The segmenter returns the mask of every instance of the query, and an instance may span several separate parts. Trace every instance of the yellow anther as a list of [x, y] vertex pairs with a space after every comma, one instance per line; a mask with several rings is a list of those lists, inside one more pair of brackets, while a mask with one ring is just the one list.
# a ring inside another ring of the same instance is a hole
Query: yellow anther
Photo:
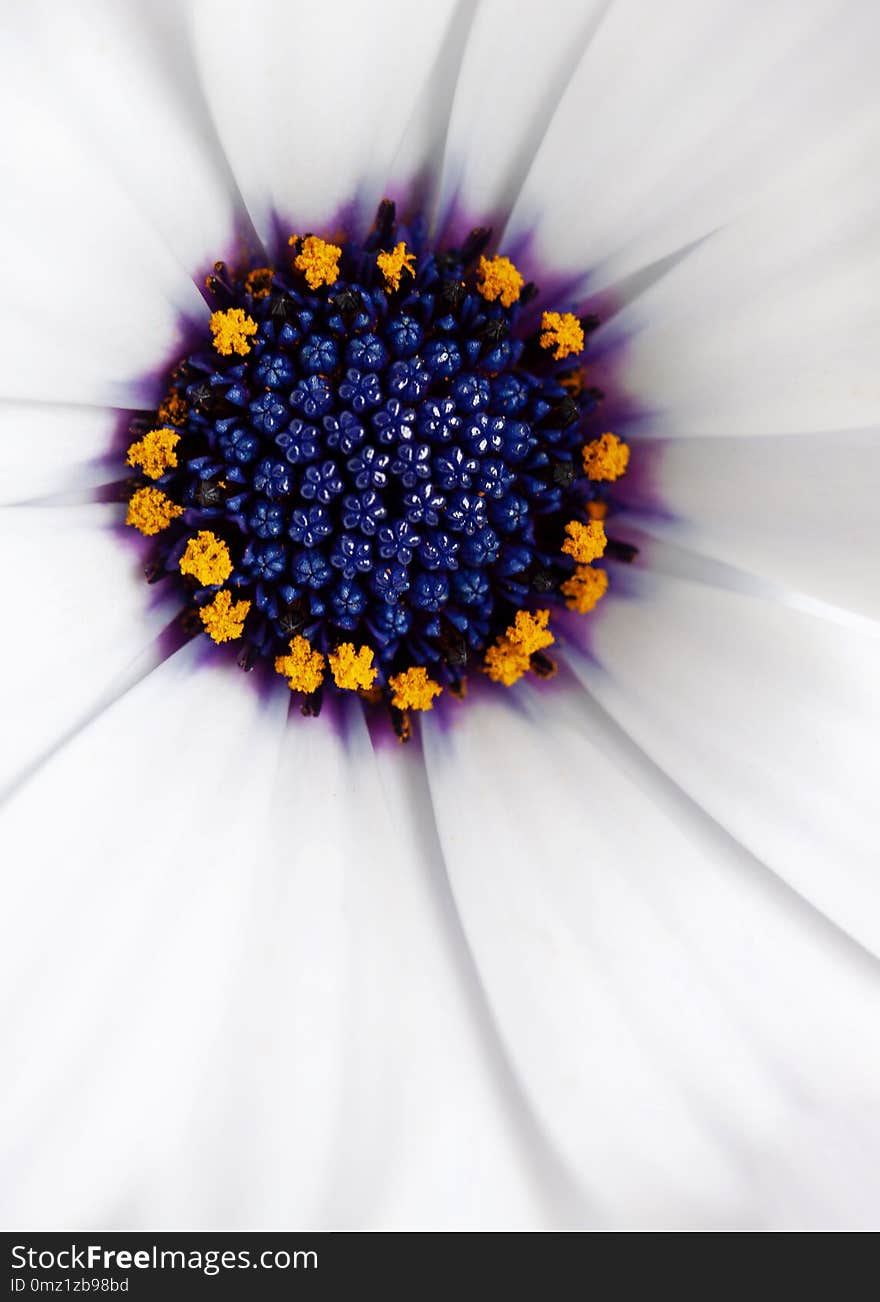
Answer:
[[313, 693], [322, 685], [326, 660], [320, 652], [313, 650], [307, 639], [301, 636], [295, 636], [289, 643], [291, 653], [276, 658], [274, 663], [276, 672], [284, 676], [291, 691]]
[[570, 397], [577, 399], [583, 392], [585, 380], [584, 372], [581, 368], [575, 367], [568, 371], [557, 373], [556, 379]]
[[480, 256], [477, 272], [477, 291], [487, 301], [493, 302], [499, 300], [504, 307], [509, 307], [519, 299], [524, 283], [524, 279], [513, 263], [507, 257], [499, 256], [488, 258]]
[[357, 651], [352, 643], [343, 643], [333, 652], [328, 655], [329, 663], [334, 682], [340, 689], [367, 691], [372, 687], [378, 672], [373, 666], [374, 653], [370, 647], [363, 645]]
[[578, 564], [588, 564], [603, 555], [607, 541], [602, 520], [592, 520], [587, 524], [572, 520], [565, 527], [567, 538], [561, 547], [562, 552], [571, 556]]
[[213, 600], [199, 609], [201, 619], [207, 633], [217, 644], [241, 638], [245, 619], [251, 607], [250, 600], [239, 600], [233, 604], [231, 592], [224, 589], [217, 593]]
[[441, 685], [429, 678], [425, 667], [413, 667], [390, 678], [389, 684], [392, 689], [392, 705], [401, 710], [429, 710], [433, 708], [433, 699], [443, 691]]
[[553, 355], [557, 361], [574, 354], [578, 354], [584, 350], [584, 333], [579, 320], [574, 314], [545, 311], [542, 316], [540, 341], [541, 347], [546, 349], [555, 348]]
[[513, 685], [529, 670], [531, 658], [534, 653], [554, 643], [555, 638], [548, 628], [550, 610], [540, 610], [533, 613], [522, 610], [517, 613], [515, 620], [487, 651], [484, 658], [484, 667], [491, 680], [508, 687]]
[[253, 268], [245, 278], [245, 290], [256, 300], [262, 299], [270, 293], [272, 280], [274, 273], [273, 268], [269, 267]]
[[158, 418], [163, 425], [181, 425], [185, 422], [188, 412], [188, 405], [185, 399], [175, 390], [171, 390], [160, 405], [158, 409]]
[[584, 614], [592, 610], [608, 589], [608, 576], [604, 570], [585, 565], [579, 565], [574, 574], [561, 585], [561, 592], [569, 599], [565, 602], [569, 609]]
[[249, 271], [245, 277], [245, 288], [252, 298], [265, 298], [272, 288], [272, 276], [276, 274], [271, 267], [254, 267], [254, 271]]
[[234, 353], [243, 356], [250, 352], [251, 346], [249, 340], [258, 330], [257, 323], [240, 308], [231, 308], [213, 312], [210, 321], [214, 347], [218, 353], [228, 356]]
[[612, 433], [606, 433], [586, 444], [582, 450], [584, 471], [592, 481], [615, 481], [625, 474], [629, 462], [630, 452], [629, 446]]
[[128, 448], [126, 462], [131, 467], [139, 467], [147, 478], [157, 479], [170, 468], [177, 468], [178, 462], [175, 448], [181, 437], [175, 430], [167, 428], [158, 428], [150, 431]]
[[484, 658], [484, 667], [490, 679], [507, 687], [514, 685], [530, 668], [530, 656], [519, 646], [515, 646], [505, 637], [500, 637], [496, 644], [488, 649]]
[[[342, 251], [339, 246], [326, 242], [318, 237], [311, 235], [304, 240], [300, 251], [294, 262], [295, 267], [304, 273], [307, 283], [312, 290], [322, 285], [332, 285], [339, 277], [339, 260]], [[298, 237], [291, 237], [292, 241]]]
[[126, 518], [126, 524], [137, 529], [145, 536], [153, 536], [167, 528], [171, 521], [182, 514], [183, 508], [175, 503], [160, 490], [152, 487], [144, 487], [135, 492], [129, 502]]
[[508, 627], [505, 636], [512, 645], [520, 648], [529, 656], [555, 642], [555, 638], [548, 628], [550, 610], [538, 610], [533, 614], [525, 610], [517, 611], [514, 624]]
[[232, 572], [233, 567], [227, 544], [209, 531], [201, 531], [190, 540], [178, 564], [181, 574], [193, 576], [201, 586], [214, 586], [225, 582]]
[[604, 501], [598, 500], [592, 500], [586, 503], [587, 514], [591, 520], [604, 521], [608, 513], [608, 506]]
[[377, 264], [385, 279], [387, 292], [399, 290], [402, 274], [404, 270], [413, 275], [415, 274], [415, 255], [408, 251], [404, 242], [398, 242], [391, 252], [380, 252], [377, 256]]

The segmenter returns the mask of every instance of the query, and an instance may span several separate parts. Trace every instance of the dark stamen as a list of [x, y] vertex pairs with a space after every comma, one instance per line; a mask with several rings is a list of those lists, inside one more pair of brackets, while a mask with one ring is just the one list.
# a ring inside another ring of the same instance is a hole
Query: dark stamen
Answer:
[[606, 548], [606, 555], [625, 563], [631, 563], [638, 554], [639, 548], [635, 545], [614, 539], [608, 538]]
[[492, 227], [479, 227], [472, 229], [462, 244], [461, 253], [462, 262], [466, 265], [474, 260], [484, 252], [489, 243], [492, 233]]

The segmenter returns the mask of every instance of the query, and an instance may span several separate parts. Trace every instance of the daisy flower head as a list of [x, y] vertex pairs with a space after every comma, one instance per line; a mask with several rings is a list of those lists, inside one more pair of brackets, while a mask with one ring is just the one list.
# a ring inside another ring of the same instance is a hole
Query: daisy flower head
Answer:
[[[174, 576], [187, 621], [195, 610], [213, 642], [239, 641], [242, 667], [272, 662], [309, 715], [319, 714], [325, 694], [353, 692], [391, 718], [401, 741], [411, 737], [410, 710], [428, 710], [445, 690], [462, 701], [474, 671], [509, 686], [530, 671], [547, 677], [556, 667], [540, 652], [554, 637], [530, 644], [517, 634], [538, 598], [561, 605], [571, 583], [592, 582], [593, 605], [606, 591], [607, 573], [589, 566], [606, 552], [604, 523], [615, 503], [605, 487], [626, 472], [630, 448], [611, 432], [590, 440], [588, 424], [605, 395], [588, 384], [584, 337], [599, 321], [547, 310], [537, 326], [526, 311], [539, 292], [504, 255], [485, 256], [492, 231], [474, 227], [460, 243], [433, 247], [419, 218], [403, 227], [393, 202], [384, 199], [367, 237], [333, 244], [317, 235], [291, 235], [276, 265], [234, 271], [218, 261], [206, 279], [211, 328], [172, 369], [155, 415], [134, 415], [126, 464], [135, 468], [127, 522], [153, 542], [148, 570], [152, 582]], [[225, 617], [234, 594], [240, 598], [235, 626]], [[513, 637], [517, 654], [501, 666], [499, 657]], [[403, 690], [400, 684], [431, 683], [430, 692]], [[347, 665], [327, 676], [327, 655]], [[368, 672], [352, 672], [354, 646]]]
[[4, 1088], [4, 1214], [10, 1227], [134, 1229], [872, 1229], [878, 1198], [878, 755], [878, 411], [877, 11], [861, 0], [743, 6], [728, 0], [408, 4], [41, 1], [4, 14], [5, 297], [0, 358], [4, 565], [3, 786], [5, 1043], [15, 1046]]

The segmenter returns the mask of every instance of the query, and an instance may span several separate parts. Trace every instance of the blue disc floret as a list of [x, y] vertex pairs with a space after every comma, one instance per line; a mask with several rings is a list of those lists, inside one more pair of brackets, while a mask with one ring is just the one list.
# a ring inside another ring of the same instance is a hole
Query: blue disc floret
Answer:
[[231, 270], [219, 262], [206, 283], [216, 305], [204, 341], [175, 367], [154, 420], [137, 423], [127, 461], [133, 473], [128, 521], [152, 540], [151, 576], [173, 575], [213, 641], [243, 643], [242, 664], [268, 659], [317, 714], [323, 690], [356, 690], [368, 700], [384, 700], [396, 716], [429, 707], [444, 688], [460, 694], [466, 674], [475, 667], [508, 684], [528, 670], [547, 672], [548, 621], [534, 603], [588, 609], [608, 582], [592, 568], [605, 547], [604, 520], [614, 503], [610, 486], [625, 470], [630, 450], [610, 433], [585, 445], [584, 422], [601, 395], [585, 386], [578, 360], [593, 322], [556, 309], [544, 312], [538, 329], [526, 307], [537, 292], [507, 257], [488, 255], [489, 231], [476, 230], [456, 248], [432, 249], [420, 221], [404, 226], [386, 201], [368, 237], [332, 244], [314, 235], [294, 236], [274, 264]]

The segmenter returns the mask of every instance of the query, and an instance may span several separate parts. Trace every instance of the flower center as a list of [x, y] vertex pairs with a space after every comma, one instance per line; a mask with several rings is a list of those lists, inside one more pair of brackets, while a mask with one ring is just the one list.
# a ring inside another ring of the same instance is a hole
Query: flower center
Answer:
[[203, 345], [175, 367], [154, 421], [134, 423], [126, 463], [133, 471], [127, 522], [154, 541], [150, 577], [173, 576], [210, 640], [241, 643], [244, 668], [265, 659], [300, 697], [304, 712], [317, 714], [325, 691], [352, 692], [390, 709], [401, 737], [409, 735], [409, 711], [430, 709], [444, 690], [462, 696], [471, 671], [509, 687], [529, 672], [552, 674], [552, 607], [588, 612], [607, 591], [607, 573], [594, 565], [604, 554], [608, 488], [626, 472], [630, 449], [611, 432], [586, 442], [581, 422], [602, 397], [583, 378], [584, 337], [598, 322], [550, 309], [528, 328], [525, 307], [538, 293], [506, 256], [486, 256], [490, 232], [476, 229], [459, 248], [433, 250], [415, 227], [398, 229], [393, 205], [386, 200], [366, 241], [335, 244], [313, 235], [291, 236], [285, 265], [232, 272], [219, 262], [206, 283], [215, 304]]

